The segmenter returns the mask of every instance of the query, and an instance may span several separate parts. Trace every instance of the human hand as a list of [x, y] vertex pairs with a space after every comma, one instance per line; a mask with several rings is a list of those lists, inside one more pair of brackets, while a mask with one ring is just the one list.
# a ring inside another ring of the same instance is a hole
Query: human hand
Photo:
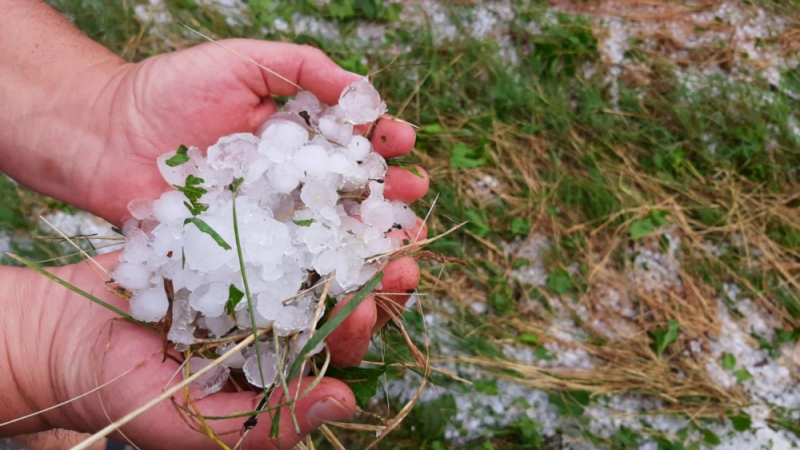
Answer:
[[[89, 210], [118, 223], [129, 200], [144, 196], [157, 197], [166, 187], [155, 165], [156, 156], [183, 143], [204, 148], [225, 134], [253, 130], [276, 110], [270, 94], [293, 95], [294, 87], [216, 46], [210, 44], [169, 55], [164, 55], [114, 72], [114, 99], [107, 123], [107, 150], [89, 166], [95, 168], [86, 195]], [[98, 337], [114, 315], [95, 307], [75, 294], [63, 292], [65, 306], [53, 330], [56, 365], [50, 362], [49, 380], [57, 380], [58, 388], [42, 402], [40, 408], [80, 395], [146, 359], [146, 363], [108, 388], [105, 409], [114, 420], [159, 394], [178, 366], [152, 357], [161, 347], [160, 336], [131, 324], [117, 323], [107, 345]], [[355, 79], [313, 48], [249, 41], [235, 41], [226, 43], [303, 86], [327, 103], [334, 103], [344, 87]], [[368, 349], [370, 336], [391, 317], [385, 308], [394, 303], [403, 304], [409, 295], [386, 295], [380, 303], [370, 297], [327, 339], [333, 364], [341, 366], [358, 364]], [[347, 386], [336, 380], [325, 379], [296, 408], [303, 433], [298, 437], [290, 423], [282, 424], [281, 445], [289, 447], [324, 420], [341, 420], [354, 412], [354, 400]], [[189, 430], [171, 405], [166, 401], [122, 429], [130, 438], [146, 447], [195, 448], [210, 443], [203, 435]], [[96, 394], [53, 413], [52, 425], [91, 432], [110, 422]], [[372, 142], [378, 152], [387, 157], [402, 155], [413, 148], [414, 132], [407, 124], [383, 117], [374, 129]], [[419, 280], [419, 270], [412, 258], [397, 258], [384, 268], [383, 292], [412, 292]], [[427, 175], [421, 179], [395, 166], [387, 175], [386, 197], [410, 201], [420, 198], [427, 189]], [[252, 394], [219, 393], [196, 403], [205, 416], [252, 410], [259, 399]], [[104, 289], [85, 265], [63, 269], [78, 287], [94, 286], [96, 294]], [[265, 445], [269, 428], [266, 416], [248, 439], [248, 445]], [[240, 432], [243, 418], [212, 424], [215, 430]], [[125, 310], [128, 305], [110, 295], [106, 300]], [[426, 232], [410, 231], [409, 237], [426, 237]], [[112, 255], [100, 259], [110, 268]], [[236, 441], [238, 432], [224, 437]], [[47, 393], [46, 381], [37, 384]], [[276, 53], [258, 56], [266, 50]], [[60, 355], [71, 355], [65, 361]], [[42, 314], [53, 315], [52, 309]]]

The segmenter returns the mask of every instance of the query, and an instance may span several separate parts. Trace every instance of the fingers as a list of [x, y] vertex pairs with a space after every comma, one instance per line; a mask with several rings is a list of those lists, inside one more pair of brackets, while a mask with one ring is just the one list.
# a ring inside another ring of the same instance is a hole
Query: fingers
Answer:
[[[277, 388], [270, 397], [269, 404], [273, 411], [264, 413], [259, 416], [257, 426], [250, 431], [243, 444], [244, 449], [267, 449], [292, 448], [308, 434], [325, 422], [345, 420], [353, 414], [356, 408], [354, 396], [346, 384], [338, 380], [325, 378], [304, 397], [303, 392], [314, 382], [314, 377], [307, 377], [300, 379], [296, 379], [289, 383], [288, 396], [282, 388]], [[253, 392], [218, 393], [194, 402], [204, 416], [222, 416], [254, 410], [259, 402], [260, 396]], [[223, 441], [232, 447], [239, 440], [246, 417], [216, 421], [208, 421]], [[280, 407], [280, 421], [278, 439], [270, 438], [270, 431], [275, 412]], [[294, 411], [300, 433], [296, 431], [293, 421], [291, 407], [286, 405], [293, 401], [299, 390], [299, 397], [295, 405]], [[203, 443], [202, 449], [212, 443], [200, 433], [195, 433]], [[159, 448], [176, 448], [174, 447], [163, 447], [163, 441]], [[187, 445], [186, 448], [202, 448]]]
[[268, 42], [253, 40], [236, 39], [223, 42], [225, 45], [251, 58], [261, 65], [267, 68], [269, 72], [259, 68], [269, 93], [282, 96], [294, 96], [297, 92], [297, 85], [311, 92], [325, 104], [335, 104], [346, 86], [359, 79], [359, 75], [345, 71], [320, 50], [310, 46], [276, 42]]
[[369, 135], [373, 146], [374, 150], [387, 159], [401, 156], [407, 154], [413, 149], [416, 138], [416, 134], [413, 128], [408, 124], [388, 115], [384, 115], [378, 120], [377, 124], [367, 124], [358, 126], [355, 131], [363, 135]]
[[420, 280], [419, 266], [412, 257], [402, 257], [389, 262], [383, 271], [384, 275], [379, 292], [386, 294], [376, 296], [377, 319], [372, 329], [372, 333], [376, 332], [391, 319], [402, 314], [406, 303], [418, 285]]
[[[331, 352], [331, 361], [335, 366], [342, 367], [358, 365], [367, 352], [377, 315], [375, 302], [372, 296], [367, 296], [362, 302], [328, 337], [326, 341]], [[333, 309], [332, 314], [336, 314], [347, 302], [351, 301], [352, 295], [344, 299]]]
[[420, 199], [426, 194], [429, 186], [429, 179], [426, 171], [419, 166], [412, 166], [419, 173], [413, 173], [403, 168], [395, 166], [390, 166], [387, 171], [385, 178], [386, 186], [384, 192], [384, 197], [390, 200], [399, 200], [407, 203], [411, 203]]

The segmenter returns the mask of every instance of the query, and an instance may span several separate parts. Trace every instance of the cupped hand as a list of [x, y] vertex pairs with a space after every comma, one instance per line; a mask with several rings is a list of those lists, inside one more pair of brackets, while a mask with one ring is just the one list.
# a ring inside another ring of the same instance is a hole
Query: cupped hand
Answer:
[[[359, 76], [344, 71], [317, 49], [289, 44], [234, 40], [221, 43], [292, 81], [292, 84], [215, 44], [206, 44], [175, 53], [162, 55], [115, 70], [106, 95], [111, 95], [106, 149], [97, 160], [88, 162], [94, 171], [85, 194], [89, 210], [117, 224], [125, 214], [128, 201], [141, 197], [156, 198], [168, 187], [161, 177], [155, 163], [157, 156], [182, 144], [206, 148], [222, 136], [238, 132], [252, 132], [277, 110], [271, 95], [295, 95], [294, 83], [315, 94], [321, 101], [334, 105], [343, 89]], [[107, 388], [52, 413], [52, 425], [89, 432], [96, 431], [161, 393], [179, 366], [170, 360], [163, 362], [158, 354], [162, 345], [161, 336], [132, 324], [112, 321], [113, 314], [66, 290], [47, 300], [63, 304], [53, 329], [54, 347], [49, 354], [50, 380], [56, 380], [56, 390], [40, 407], [75, 397], [142, 363]], [[368, 297], [328, 339], [332, 363], [339, 366], [357, 365], [367, 352], [371, 335], [399, 310], [419, 283], [419, 268], [411, 257], [394, 258], [384, 269], [383, 295]], [[302, 434], [295, 433], [289, 413], [281, 414], [280, 440], [269, 440], [269, 418], [264, 415], [247, 439], [244, 448], [289, 448], [324, 421], [343, 420], [355, 411], [354, 397], [347, 386], [340, 381], [326, 378], [297, 404], [296, 413]], [[121, 429], [135, 444], [151, 448], [202, 448], [215, 446], [204, 435], [190, 429], [169, 401], [165, 401]], [[369, 129], [374, 149], [387, 158], [400, 156], [412, 150], [416, 134], [410, 126], [387, 116]], [[195, 402], [203, 416], [220, 416], [254, 409], [260, 398], [253, 392], [221, 392]], [[411, 202], [423, 197], [428, 187], [427, 173], [422, 179], [399, 167], [389, 167], [385, 197]], [[58, 269], [74, 284], [127, 311], [127, 303], [109, 293], [87, 264]], [[209, 422], [223, 441], [231, 445], [237, 441], [245, 418]], [[397, 231], [410, 240], [424, 239], [427, 232], [421, 222], [415, 230]], [[115, 265], [117, 255], [106, 255], [98, 261], [110, 270]], [[311, 379], [294, 380], [289, 388], [293, 395], [297, 385], [307, 386]]]

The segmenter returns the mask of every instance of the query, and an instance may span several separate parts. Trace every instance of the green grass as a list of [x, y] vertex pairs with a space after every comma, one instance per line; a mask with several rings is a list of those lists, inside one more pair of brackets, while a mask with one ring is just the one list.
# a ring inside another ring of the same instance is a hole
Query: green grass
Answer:
[[[175, 22], [164, 27], [162, 37], [148, 35], [134, 17], [132, 1], [51, 0], [51, 4], [70, 17], [87, 34], [131, 61], [199, 42], [176, 22], [183, 23], [220, 38], [236, 36], [289, 41], [319, 46], [346, 69], [364, 74], [380, 71], [372, 78], [393, 112], [420, 126], [415, 154], [403, 162], [425, 164], [433, 181], [429, 196], [415, 207], [423, 215], [438, 194], [437, 210], [429, 225], [438, 234], [467, 219], [467, 227], [433, 243], [429, 249], [465, 260], [465, 266], [447, 265], [448, 287], [429, 283], [422, 287], [434, 295], [455, 298], [448, 330], [465, 352], [479, 357], [500, 357], [499, 342], [517, 341], [536, 348], [542, 358], [551, 357], [537, 341], [534, 329], [548, 322], [549, 298], [556, 296], [585, 301], [596, 263], [591, 254], [604, 254], [619, 271], [632, 265], [629, 251], [654, 240], [660, 246], [668, 244], [655, 230], [665, 222], [716, 244], [731, 244], [718, 259], [699, 251], [697, 241], [684, 238], [682, 262], [686, 275], [706, 292], [721, 292], [722, 282], [738, 282], [747, 294], [780, 308], [782, 328], [788, 332], [800, 327], [800, 293], [790, 278], [798, 273], [790, 267], [798, 253], [800, 230], [795, 214], [800, 141], [787, 125], [797, 106], [797, 101], [771, 89], [765, 80], [736, 84], [722, 78], [707, 78], [699, 89], [689, 90], [675, 74], [676, 67], [665, 58], [656, 58], [635, 44], [629, 53], [651, 69], [646, 83], [620, 81], [618, 101], [613, 102], [590, 21], [558, 12], [550, 22], [546, 4], [513, 2], [517, 20], [511, 25], [512, 45], [521, 56], [515, 66], [502, 59], [497, 42], [470, 38], [465, 26], [458, 41], [437, 46], [429, 24], [413, 32], [395, 25], [401, 8], [375, 0], [350, 0], [321, 7], [310, 1], [292, 2], [250, 1], [250, 24], [230, 25], [216, 10], [191, 0], [166, 0]], [[53, 256], [59, 249], [20, 238], [38, 232], [31, 214], [36, 205], [67, 208], [13, 185], [4, 178], [0, 180], [0, 231], [12, 234], [14, 250], [33, 260]], [[495, 246], [528, 235], [531, 229], [550, 238], [552, 248], [545, 261], [550, 274], [544, 287], [532, 289], [507, 276], [510, 269], [526, 266], [526, 260], [500, 257], [474, 236]], [[447, 448], [442, 432], [453, 406], [445, 396], [438, 403], [418, 406], [390, 442], [397, 448]], [[334, 41], [261, 30], [278, 17], [291, 23], [294, 11], [325, 18], [348, 39]], [[537, 431], [536, 424], [519, 422], [495, 431], [493, 440], [474, 442], [470, 448], [534, 448], [548, 444]], [[671, 357], [691, 326], [666, 340], [665, 333], [685, 311], [677, 309], [650, 316], [643, 330], [661, 338], [656, 352]], [[359, 49], [352, 38], [360, 20], [387, 25], [385, 43], [379, 48]], [[751, 250], [731, 241], [733, 233], [742, 233], [776, 255], [776, 263], [756, 270], [750, 266]], [[412, 357], [397, 333], [385, 332], [386, 362], [408, 362]], [[617, 448], [629, 448], [642, 437], [624, 429], [608, 441], [586, 434], [583, 438]], [[487, 174], [499, 181], [501, 194], [492, 200], [475, 194], [474, 183]], [[490, 314], [477, 316], [462, 301], [467, 298], [485, 298]], [[408, 312], [406, 326], [413, 336], [423, 333], [420, 315]], [[800, 68], [784, 76], [786, 87], [800, 91]], [[797, 4], [778, 1], [768, 7], [797, 14]], [[521, 312], [527, 298], [541, 303], [544, 312]], [[679, 448], [673, 437], [656, 436], [662, 448]], [[571, 399], [562, 405], [562, 413], [581, 415]], [[456, 5], [450, 13], [455, 17], [465, 14], [470, 5]], [[539, 21], [541, 33], [531, 33], [526, 26], [529, 21]], [[653, 342], [646, 342], [634, 349], [643, 358]], [[587, 79], [582, 68], [592, 64], [599, 72]], [[434, 384], [453, 384], [442, 375], [433, 375]], [[673, 408], [691, 410], [695, 405], [688, 399]], [[371, 439], [362, 433], [349, 437], [364, 443]], [[388, 376], [402, 376], [404, 370], [391, 368]], [[607, 342], [593, 338], [599, 352]], [[493, 390], [490, 382], [475, 389]], [[718, 399], [702, 400], [713, 407]]]

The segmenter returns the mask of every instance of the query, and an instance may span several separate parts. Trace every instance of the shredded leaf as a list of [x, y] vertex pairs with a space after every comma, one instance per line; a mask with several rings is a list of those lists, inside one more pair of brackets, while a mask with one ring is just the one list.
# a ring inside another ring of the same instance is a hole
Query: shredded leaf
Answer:
[[309, 219], [305, 220], [293, 220], [294, 223], [299, 226], [304, 227], [308, 227], [313, 223], [313, 219]]
[[199, 230], [207, 234], [212, 237], [217, 244], [221, 247], [226, 250], [230, 250], [231, 246], [214, 230], [205, 222], [202, 220], [194, 217], [185, 219], [184, 225], [191, 223], [195, 225]]
[[176, 154], [167, 160], [166, 159], [166, 164], [171, 167], [175, 167], [185, 163], [189, 161], [190, 159], [188, 155], [188, 148], [184, 145], [180, 145], [176, 151]]
[[236, 288], [232, 283], [229, 289], [229, 296], [227, 300], [225, 306], [225, 312], [229, 315], [233, 313], [234, 309], [243, 298], [244, 297], [244, 293]]

